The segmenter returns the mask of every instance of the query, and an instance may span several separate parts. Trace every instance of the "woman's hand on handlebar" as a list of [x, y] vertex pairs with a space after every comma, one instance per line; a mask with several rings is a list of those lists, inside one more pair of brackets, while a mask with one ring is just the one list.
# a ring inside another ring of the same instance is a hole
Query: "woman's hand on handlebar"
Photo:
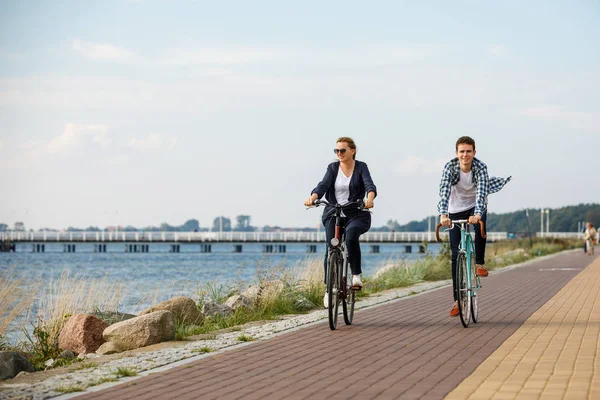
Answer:
[[313, 193], [310, 197], [305, 200], [304, 205], [307, 207], [311, 207], [314, 205], [314, 201], [318, 199], [318, 195], [315, 193]]
[[364, 209], [370, 209], [374, 207], [374, 201], [371, 199], [367, 198], [364, 203]]

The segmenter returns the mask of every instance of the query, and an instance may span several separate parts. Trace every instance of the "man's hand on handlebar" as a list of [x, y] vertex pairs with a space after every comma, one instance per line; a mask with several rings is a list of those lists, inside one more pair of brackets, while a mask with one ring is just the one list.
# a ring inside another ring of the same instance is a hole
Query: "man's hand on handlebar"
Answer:
[[472, 224], [478, 224], [480, 222], [481, 218], [481, 216], [476, 214], [477, 215], [470, 216], [468, 219], [469, 223]]
[[443, 226], [448, 226], [448, 227], [452, 225], [452, 223], [450, 219], [447, 215], [441, 215], [440, 220], [440, 224]]

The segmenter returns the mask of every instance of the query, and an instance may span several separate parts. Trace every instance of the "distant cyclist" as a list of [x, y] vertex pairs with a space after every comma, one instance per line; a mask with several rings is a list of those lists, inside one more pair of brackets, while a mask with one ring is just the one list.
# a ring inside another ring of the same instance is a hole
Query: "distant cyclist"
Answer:
[[[339, 160], [328, 165], [324, 178], [313, 190], [310, 197], [305, 200], [304, 204], [311, 207], [314, 201], [325, 196], [329, 203], [344, 205], [350, 202], [364, 199], [366, 194], [365, 208], [372, 208], [377, 192], [366, 163], [356, 160], [356, 145], [350, 137], [339, 137], [334, 152]], [[360, 289], [363, 285], [360, 276], [362, 272], [361, 265], [361, 252], [359, 242], [360, 235], [368, 231], [371, 225], [371, 216], [369, 212], [350, 208], [343, 211], [345, 221], [346, 243], [350, 267], [353, 275], [352, 280], [353, 288]], [[335, 236], [335, 220], [332, 216], [334, 211], [333, 207], [326, 207], [323, 212], [322, 221], [326, 231], [326, 243], [329, 244], [331, 239]], [[325, 277], [327, 272], [327, 244], [324, 266]], [[324, 306], [327, 307], [327, 293], [325, 293]]]
[[[456, 143], [456, 157], [448, 162], [443, 169], [439, 190], [440, 200], [438, 206], [438, 212], [440, 216], [440, 223], [445, 226], [451, 226], [451, 220], [468, 219], [470, 223], [476, 224], [481, 220], [485, 225], [487, 214], [487, 195], [500, 191], [512, 177], [504, 178], [489, 177], [487, 167], [483, 162], [476, 158], [475, 141], [466, 135], [458, 139]], [[456, 264], [461, 236], [459, 227], [455, 226], [449, 233], [452, 256], [452, 273], [454, 300], [454, 305], [450, 312], [451, 317], [458, 316], [459, 312], [457, 300]], [[475, 229], [476, 274], [481, 277], [489, 276], [485, 266], [485, 256], [486, 240], [482, 237], [479, 229]]]

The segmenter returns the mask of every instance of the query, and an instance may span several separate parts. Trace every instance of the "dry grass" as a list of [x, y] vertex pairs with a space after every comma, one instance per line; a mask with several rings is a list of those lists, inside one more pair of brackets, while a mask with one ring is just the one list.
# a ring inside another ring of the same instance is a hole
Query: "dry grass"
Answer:
[[29, 311], [35, 298], [31, 292], [36, 292], [38, 286], [28, 289], [24, 289], [25, 281], [23, 278], [17, 279], [12, 278], [14, 267], [12, 267], [7, 270], [0, 273], [0, 338], [4, 335], [10, 325], [20, 316]]
[[88, 313], [96, 311], [111, 312], [118, 312], [123, 293], [123, 287], [119, 281], [113, 281], [107, 276], [97, 279], [92, 279], [82, 276], [72, 276], [67, 272], [63, 272], [58, 279], [49, 280], [47, 287], [47, 292], [38, 299], [37, 306], [38, 327], [44, 330], [48, 335], [49, 344], [56, 341], [64, 324], [70, 315], [82, 313]]

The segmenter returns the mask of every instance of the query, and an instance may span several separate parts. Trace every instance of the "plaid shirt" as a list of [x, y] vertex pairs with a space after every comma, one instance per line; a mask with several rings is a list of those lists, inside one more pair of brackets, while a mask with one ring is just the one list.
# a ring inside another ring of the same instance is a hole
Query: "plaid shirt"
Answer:
[[[472, 176], [473, 182], [476, 187], [476, 204], [474, 214], [483, 215], [487, 208], [487, 196], [500, 190], [510, 181], [511, 177], [505, 178], [489, 177], [486, 165], [475, 157], [472, 163]], [[448, 205], [452, 186], [456, 185], [459, 181], [460, 177], [460, 163], [458, 158], [454, 158], [445, 165], [442, 175], [439, 190], [440, 200], [438, 206], [438, 215], [448, 215]]]

